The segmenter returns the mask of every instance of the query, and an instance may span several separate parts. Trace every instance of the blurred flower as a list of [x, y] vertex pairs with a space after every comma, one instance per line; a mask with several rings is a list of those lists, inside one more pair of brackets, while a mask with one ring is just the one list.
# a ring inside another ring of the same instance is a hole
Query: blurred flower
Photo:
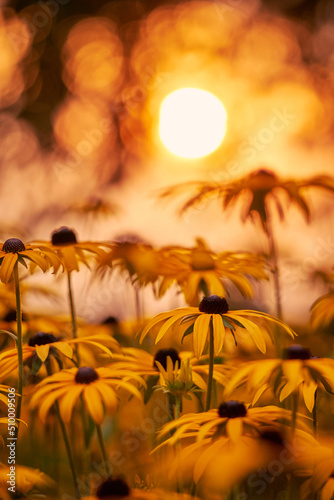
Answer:
[[261, 396], [268, 388], [272, 388], [278, 395], [281, 402], [295, 391], [301, 392], [307, 409], [312, 412], [315, 402], [315, 394], [318, 388], [323, 388], [328, 392], [334, 394], [334, 360], [329, 358], [320, 358], [312, 357], [309, 349], [303, 347], [298, 345], [293, 345], [285, 350], [285, 359], [275, 359], [259, 360], [251, 362], [239, 367], [237, 371], [226, 386], [226, 396], [231, 395], [239, 387], [245, 384], [249, 392], [253, 397], [252, 404], [255, 404]]
[[140, 341], [142, 341], [152, 328], [164, 321], [164, 325], [159, 328], [155, 343], [157, 343], [167, 332], [172, 326], [178, 323], [177, 327], [187, 322], [191, 323], [182, 336], [193, 334], [193, 348], [195, 356], [199, 358], [204, 350], [209, 333], [210, 328], [213, 328], [214, 348], [214, 354], [219, 354], [223, 347], [226, 327], [237, 341], [235, 336], [238, 332], [238, 328], [243, 328], [247, 330], [259, 350], [264, 353], [266, 350], [265, 337], [260, 327], [253, 322], [245, 317], [250, 316], [278, 325], [293, 338], [296, 335], [290, 327], [281, 321], [263, 312], [248, 310], [229, 311], [229, 307], [226, 299], [213, 295], [203, 298], [198, 308], [196, 307], [189, 307], [179, 308], [168, 312], [160, 313], [150, 320], [141, 331]]
[[322, 500], [332, 500], [334, 497], [334, 456], [332, 455], [319, 460], [311, 474], [311, 478], [306, 481], [302, 486], [301, 491], [301, 500], [312, 500], [316, 497]]
[[11, 238], [0, 244], [0, 280], [4, 283], [8, 283], [13, 273], [14, 267], [17, 262], [28, 268], [26, 261], [32, 262], [35, 266], [40, 268], [43, 272], [47, 271], [50, 267], [53, 267], [55, 272], [57, 272], [61, 264], [54, 251], [38, 244], [25, 244], [20, 240], [16, 238]]
[[99, 487], [95, 496], [85, 497], [84, 500], [116, 499], [120, 499], [124, 498], [128, 499], [145, 500], [183, 500], [196, 500], [195, 497], [183, 494], [179, 494], [168, 491], [157, 490], [145, 491], [141, 489], [130, 489], [126, 482], [122, 479], [116, 477], [112, 477], [105, 480]]
[[334, 317], [334, 292], [331, 292], [321, 297], [312, 305], [311, 310], [311, 319], [310, 317], [311, 325], [316, 329], [320, 327], [320, 326], [325, 327], [329, 326], [332, 321], [333, 321]]
[[206, 295], [213, 294], [224, 296], [226, 295], [226, 289], [223, 279], [228, 279], [237, 287], [244, 297], [252, 297], [252, 287], [248, 279], [245, 275], [251, 276], [257, 279], [269, 279], [264, 270], [264, 259], [260, 256], [248, 253], [235, 253], [229, 252], [215, 253], [209, 249], [205, 242], [200, 238], [196, 238], [197, 246], [192, 248], [173, 247], [164, 249], [169, 252], [168, 258], [164, 262], [160, 271], [163, 278], [159, 288], [158, 294], [160, 298], [175, 281], [180, 287], [187, 303], [192, 306], [198, 305], [199, 301], [199, 295], [201, 291]]
[[10, 479], [10, 473], [8, 464], [6, 465], [0, 463], [0, 492], [2, 500], [12, 500], [14, 497], [19, 499], [24, 498], [47, 498], [42, 494], [37, 495], [36, 490], [42, 491], [54, 489], [56, 488], [56, 483], [48, 476], [39, 470], [19, 465], [15, 465], [14, 483], [15, 485], [15, 495], [9, 494], [8, 482]]
[[[105, 346], [108, 345], [118, 350], [119, 348], [117, 341], [111, 337], [106, 335], [95, 335], [73, 339], [65, 340], [56, 337], [51, 333], [39, 332], [30, 338], [28, 345], [23, 346], [23, 364], [31, 359], [33, 373], [36, 374], [44, 362], [48, 359], [49, 355], [53, 355], [60, 362], [58, 352], [69, 359], [73, 359], [73, 345], [84, 346], [90, 351], [94, 347], [104, 351], [108, 356], [112, 356], [111, 351]], [[3, 379], [14, 373], [18, 366], [17, 352], [15, 348], [0, 354], [0, 377]]]
[[266, 232], [268, 215], [270, 212], [269, 207], [269, 203], [273, 202], [281, 219], [285, 219], [285, 210], [282, 204], [282, 193], [285, 193], [289, 201], [298, 207], [308, 222], [310, 221], [310, 209], [303, 193], [307, 188], [319, 187], [328, 191], [334, 192], [334, 179], [328, 176], [316, 176], [306, 180], [281, 179], [274, 173], [266, 169], [261, 169], [234, 181], [221, 183], [188, 183], [178, 186], [172, 187], [164, 191], [161, 195], [163, 197], [169, 197], [181, 192], [194, 188], [196, 192], [182, 206], [181, 213], [197, 205], [207, 198], [216, 197], [222, 199], [222, 207], [224, 210], [233, 205], [241, 198], [244, 204], [241, 217], [244, 222], [248, 217], [255, 221], [255, 216], [259, 218], [263, 228]]
[[159, 438], [163, 438], [174, 430], [174, 434], [160, 445], [174, 445], [179, 439], [190, 438], [194, 438], [199, 442], [205, 441], [208, 438], [226, 437], [233, 441], [238, 441], [243, 435], [256, 436], [268, 429], [272, 430], [281, 431], [284, 425], [289, 424], [291, 420], [291, 411], [274, 406], [269, 406], [258, 408], [250, 408], [241, 402], [234, 400], [230, 400], [221, 404], [218, 409], [212, 409], [206, 412], [200, 413], [191, 413], [181, 416], [180, 419], [169, 422], [165, 424], [158, 434]]
[[114, 215], [119, 211], [119, 207], [112, 203], [106, 201], [98, 197], [92, 196], [83, 202], [72, 205], [69, 209], [70, 212], [78, 213], [80, 215], [88, 215], [86, 216], [92, 215], [106, 217]]
[[111, 252], [100, 255], [98, 259], [99, 264], [98, 269], [103, 273], [107, 267], [114, 267], [119, 269], [128, 273], [133, 283], [137, 283], [141, 286], [145, 286], [150, 283], [154, 284], [159, 278], [165, 255], [159, 250], [154, 248], [148, 244], [140, 242], [122, 242], [113, 244]]
[[103, 367], [94, 369], [90, 367], [80, 367], [79, 369], [75, 368], [63, 370], [46, 378], [36, 387], [36, 391], [31, 400], [31, 408], [39, 407], [39, 415], [43, 423], [44, 423], [52, 405], [57, 401], [59, 404], [60, 414], [64, 422], [68, 423], [71, 419], [73, 409], [76, 402], [82, 394], [84, 403], [89, 413], [96, 424], [102, 424], [104, 417], [104, 410], [110, 413], [115, 413], [118, 406], [118, 401], [117, 394], [118, 390], [123, 389], [140, 400], [142, 399], [139, 391], [132, 381], [133, 380], [144, 386], [144, 381], [139, 377], [129, 371], [114, 370], [110, 368]]
[[[190, 352], [182, 352], [178, 353], [175, 349], [171, 348], [158, 350], [154, 356], [147, 352], [141, 349], [131, 348], [122, 348], [122, 354], [113, 354], [113, 368], [127, 369], [141, 376], [160, 377], [159, 383], [163, 384], [163, 379], [156, 365], [157, 360], [165, 370], [167, 367], [167, 357], [170, 356], [175, 365], [176, 360], [180, 363], [184, 361], [189, 363], [192, 369], [192, 379], [195, 385], [206, 391], [207, 385], [201, 375], [208, 375], [209, 366], [208, 365], [208, 356], [203, 356], [198, 359]], [[214, 364], [213, 378], [223, 386], [226, 382], [226, 374], [230, 371], [229, 367], [222, 364]]]
[[66, 227], [62, 227], [59, 229], [54, 231], [51, 236], [51, 242], [43, 241], [36, 242], [39, 244], [43, 244], [46, 248], [51, 249], [56, 253], [68, 272], [79, 271], [79, 263], [82, 263], [89, 267], [89, 261], [92, 256], [95, 258], [105, 252], [100, 248], [103, 247], [110, 246], [108, 244], [91, 242], [78, 242], [75, 232], [73, 230]]

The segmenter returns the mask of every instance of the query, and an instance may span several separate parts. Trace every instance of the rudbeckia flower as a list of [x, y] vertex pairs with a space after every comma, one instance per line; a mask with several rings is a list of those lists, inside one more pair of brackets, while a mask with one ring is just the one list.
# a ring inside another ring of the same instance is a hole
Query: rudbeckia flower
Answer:
[[231, 379], [226, 387], [226, 396], [230, 395], [240, 386], [246, 384], [247, 389], [253, 397], [252, 404], [255, 404], [263, 393], [269, 388], [274, 389], [281, 402], [286, 399], [289, 395], [296, 391], [302, 394], [307, 409], [312, 412], [315, 402], [315, 394], [318, 388], [323, 388], [330, 393], [334, 394], [334, 360], [329, 358], [320, 358], [312, 357], [310, 350], [299, 345], [293, 345], [285, 350], [285, 359], [274, 359], [260, 360], [248, 363], [238, 368], [237, 372]]
[[[112, 355], [106, 345], [118, 349], [118, 344], [112, 337], [105, 335], [93, 335], [74, 339], [64, 340], [56, 337], [51, 333], [39, 332], [29, 339], [28, 345], [23, 345], [23, 364], [31, 359], [33, 372], [37, 373], [41, 366], [47, 359], [51, 355], [58, 359], [57, 352], [62, 355], [70, 359], [73, 358], [73, 346], [85, 346], [89, 349], [93, 348], [97, 348], [101, 350], [111, 357]], [[0, 356], [0, 377], [4, 379], [13, 374], [18, 366], [17, 352], [15, 348], [4, 352]]]
[[153, 284], [158, 280], [164, 259], [159, 249], [157, 249], [148, 244], [141, 242], [120, 242], [113, 245], [111, 252], [102, 254], [98, 257], [98, 267], [99, 271], [104, 272], [107, 267], [111, 267], [127, 272], [133, 284], [137, 283], [141, 286], [145, 286], [149, 284]]
[[265, 313], [251, 310], [243, 310], [229, 311], [229, 307], [226, 299], [215, 295], [203, 298], [198, 308], [196, 307], [185, 307], [166, 312], [160, 313], [151, 319], [141, 331], [140, 342], [156, 326], [162, 323], [156, 337], [155, 343], [159, 342], [172, 326], [179, 326], [185, 323], [190, 323], [190, 325], [182, 337], [192, 334], [193, 338], [193, 348], [195, 356], [199, 358], [203, 352], [208, 338], [212, 336], [214, 347], [214, 354], [218, 355], [223, 348], [226, 329], [231, 333], [237, 342], [238, 328], [245, 328], [262, 354], [266, 352], [265, 338], [259, 326], [248, 318], [250, 317], [255, 318], [279, 325], [285, 332], [293, 338], [296, 335], [290, 327], [281, 321]]
[[184, 494], [180, 494], [169, 491], [156, 490], [146, 491], [139, 489], [131, 489], [123, 479], [114, 477], [105, 480], [99, 487], [95, 495], [96, 496], [85, 497], [84, 500], [100, 500], [104, 499], [107, 500], [111, 499], [120, 500], [124, 498], [129, 500], [133, 499], [138, 500], [190, 500], [196, 500], [195, 497]]
[[[122, 354], [113, 354], [113, 362], [111, 366], [115, 368], [126, 369], [130, 370], [140, 376], [159, 377], [159, 384], [163, 384], [163, 379], [157, 367], [157, 360], [165, 370], [167, 367], [167, 357], [171, 358], [175, 367], [176, 360], [180, 363], [188, 360], [192, 370], [192, 378], [195, 385], [206, 391], [207, 385], [202, 376], [208, 375], [209, 368], [208, 363], [208, 357], [204, 356], [198, 359], [190, 352], [179, 352], [173, 348], [161, 349], [156, 352], [154, 356], [147, 352], [141, 349], [131, 348], [122, 348]], [[221, 364], [214, 364], [213, 378], [221, 385], [225, 385], [227, 379], [227, 375], [230, 370], [228, 366]]]
[[251, 284], [247, 276], [251, 276], [257, 279], [268, 279], [264, 269], [264, 259], [260, 256], [248, 253], [237, 253], [227, 252], [215, 253], [211, 251], [203, 240], [198, 238], [196, 247], [192, 248], [172, 247], [164, 249], [170, 253], [159, 270], [163, 278], [159, 287], [158, 296], [163, 296], [169, 286], [175, 282], [179, 285], [187, 303], [192, 306], [196, 306], [199, 302], [199, 297], [201, 292], [207, 295], [207, 291], [218, 296], [226, 296], [225, 279], [231, 281], [238, 289], [244, 297], [252, 297], [253, 292]]
[[41, 491], [54, 490], [57, 484], [49, 477], [38, 469], [35, 469], [15, 464], [15, 495], [9, 494], [8, 483], [10, 474], [9, 466], [4, 464], [0, 464], [0, 488], [1, 498], [4, 500], [12, 500], [14, 497], [18, 499], [23, 498], [46, 498], [43, 494], [36, 495], [36, 490]]
[[311, 473], [313, 475], [302, 485], [301, 492], [301, 500], [312, 500], [316, 497], [320, 500], [333, 500], [334, 496], [334, 457], [332, 453], [331, 455], [324, 458], [320, 459]]
[[0, 244], [0, 280], [4, 283], [8, 283], [12, 275], [16, 263], [19, 263], [28, 268], [26, 261], [33, 264], [44, 272], [45, 272], [51, 267], [53, 267], [56, 273], [61, 265], [61, 263], [55, 252], [51, 249], [39, 244], [25, 244], [20, 240], [16, 238], [11, 238]]
[[196, 192], [182, 205], [181, 214], [209, 198], [216, 197], [221, 200], [223, 210], [233, 206], [240, 198], [243, 203], [241, 219], [244, 223], [248, 218], [254, 222], [259, 221], [268, 239], [269, 256], [273, 272], [275, 290], [277, 314], [278, 318], [282, 318], [281, 293], [278, 266], [277, 250], [272, 228], [272, 207], [275, 206], [281, 220], [285, 219], [285, 207], [283, 207], [283, 193], [289, 202], [297, 206], [305, 217], [307, 222], [310, 222], [311, 215], [309, 206], [304, 196], [304, 190], [315, 186], [334, 193], [334, 179], [327, 176], [316, 176], [307, 180], [281, 179], [274, 173], [266, 169], [261, 169], [230, 182], [216, 183], [188, 183], [165, 190], [160, 196], [169, 197], [181, 192], [188, 191], [190, 187]]
[[199, 390], [193, 382], [192, 372], [192, 368], [189, 362], [189, 358], [185, 361], [181, 361], [180, 366], [177, 360], [174, 365], [171, 357], [167, 355], [166, 368], [158, 361], [156, 361], [159, 371], [162, 377], [162, 383], [156, 386], [157, 390], [161, 389], [165, 393], [173, 395], [179, 404], [181, 398], [191, 399], [191, 393], [198, 392]]
[[98, 243], [87, 241], [78, 243], [76, 234], [73, 230], [63, 226], [52, 233], [51, 238], [51, 242], [43, 241], [38, 241], [37, 243], [42, 245], [57, 254], [60, 260], [68, 272], [79, 271], [79, 264], [82, 263], [89, 267], [89, 261], [92, 257], [96, 257], [104, 252], [101, 247], [108, 247], [108, 243]]
[[310, 317], [311, 324], [314, 328], [318, 328], [321, 326], [325, 328], [330, 325], [334, 318], [334, 292], [331, 292], [323, 296], [313, 303], [311, 310], [311, 319]]
[[[192, 438], [199, 442], [209, 438], [226, 437], [233, 441], [237, 441], [244, 435], [253, 436], [270, 429], [280, 431], [290, 423], [291, 419], [291, 411], [274, 406], [270, 406], [255, 408], [251, 408], [238, 400], [230, 400], [220, 404], [219, 408], [200, 413], [190, 413], [182, 416], [178, 419], [164, 425], [158, 435], [159, 438], [163, 438], [172, 431], [175, 431], [173, 435], [161, 444], [159, 447], [166, 444], [171, 445], [175, 444], [179, 439]], [[306, 424], [301, 424], [302, 428], [307, 429]]]
[[267, 230], [266, 226], [271, 203], [275, 206], [282, 221], [285, 217], [285, 213], [282, 202], [282, 193], [285, 194], [289, 202], [297, 206], [305, 217], [308, 223], [310, 220], [310, 209], [304, 195], [305, 189], [318, 187], [334, 193], [334, 179], [327, 176], [316, 176], [306, 180], [282, 179], [270, 170], [264, 169], [260, 169], [242, 177], [230, 182], [215, 183], [189, 183], [169, 188], [160, 194], [163, 198], [173, 196], [179, 192], [187, 191], [192, 188], [195, 192], [182, 206], [181, 213], [203, 202], [203, 200], [214, 197], [221, 199], [223, 210], [235, 204], [241, 197], [244, 203], [242, 217], [243, 222], [248, 218], [255, 220], [255, 216], [258, 216], [264, 229]]
[[102, 368], [80, 367], [81, 368], [65, 369], [46, 378], [36, 387], [36, 391], [32, 397], [31, 402], [31, 408], [39, 407], [39, 416], [44, 424], [48, 414], [53, 404], [58, 401], [61, 418], [67, 423], [71, 420], [73, 409], [77, 401], [82, 395], [84, 403], [88, 412], [96, 424], [100, 425], [103, 422], [105, 410], [109, 413], [115, 413], [118, 406], [117, 390], [122, 389], [141, 400], [142, 398], [138, 389], [132, 380], [142, 385], [145, 385], [144, 381], [139, 377], [128, 371], [115, 370], [103, 367]]

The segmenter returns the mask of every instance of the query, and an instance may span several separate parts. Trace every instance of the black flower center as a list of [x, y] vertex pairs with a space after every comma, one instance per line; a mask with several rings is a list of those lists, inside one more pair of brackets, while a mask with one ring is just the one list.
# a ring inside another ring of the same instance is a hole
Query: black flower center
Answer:
[[[17, 314], [15, 309], [10, 309], [3, 318], [3, 321], [8, 322], [13, 322], [17, 320]], [[23, 312], [22, 317], [22, 321], [27, 321], [27, 318], [25, 314]]]
[[107, 499], [111, 497], [125, 497], [130, 495], [130, 489], [126, 482], [119, 478], [109, 478], [100, 485], [95, 496], [99, 499]]
[[295, 359], [303, 360], [307, 360], [311, 358], [311, 352], [309, 349], [297, 344], [293, 345], [291, 345], [291, 346], [284, 350], [284, 356], [283, 354], [284, 359], [291, 360], [297, 360]]
[[242, 417], [246, 416], [247, 412], [247, 410], [244, 404], [238, 401], [232, 400], [221, 404], [218, 409], [218, 413], [221, 418], [233, 418]]
[[97, 373], [93, 368], [89, 367], [80, 367], [77, 372], [76, 376], [75, 377], [75, 382], [79, 384], [89, 384], [97, 380], [99, 377]]
[[228, 312], [229, 308], [228, 304], [225, 298], [217, 296], [218, 295], [211, 295], [208, 297], [203, 297], [199, 305], [199, 310], [207, 314], [224, 314]]
[[26, 250], [25, 246], [21, 240], [16, 238], [10, 238], [5, 241], [3, 245], [3, 249], [2, 250], [7, 253], [17, 253]]
[[51, 238], [52, 245], [59, 246], [64, 246], [68, 245], [75, 244], [77, 243], [77, 239], [75, 234], [74, 231], [66, 227], [61, 227], [60, 229], [56, 230], [52, 233]]
[[169, 348], [167, 349], [161, 349], [157, 351], [154, 358], [153, 367], [158, 370], [158, 365], [157, 367], [156, 361], [157, 361], [162, 365], [165, 370], [167, 369], [167, 359], [168, 355], [172, 360], [173, 364], [173, 368], [178, 360], [179, 365], [178, 365], [180, 368], [181, 361], [177, 350], [173, 348]]
[[28, 345], [32, 347], [36, 345], [40, 346], [50, 344], [58, 341], [58, 339], [52, 334], [43, 332], [39, 332], [29, 339], [29, 341]]
[[118, 319], [113, 316], [108, 316], [107, 318], [103, 320], [102, 324], [108, 325], [106, 324], [118, 325]]

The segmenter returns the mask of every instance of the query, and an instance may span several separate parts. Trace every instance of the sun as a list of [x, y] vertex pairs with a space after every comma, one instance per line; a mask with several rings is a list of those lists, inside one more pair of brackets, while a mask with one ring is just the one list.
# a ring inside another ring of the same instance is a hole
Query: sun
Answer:
[[176, 155], [186, 158], [199, 158], [213, 152], [221, 143], [225, 135], [227, 114], [223, 105], [219, 99], [211, 93], [201, 89], [193, 88], [185, 88], [174, 91], [163, 100], [160, 110], [160, 116], [159, 133], [162, 141], [169, 151]]

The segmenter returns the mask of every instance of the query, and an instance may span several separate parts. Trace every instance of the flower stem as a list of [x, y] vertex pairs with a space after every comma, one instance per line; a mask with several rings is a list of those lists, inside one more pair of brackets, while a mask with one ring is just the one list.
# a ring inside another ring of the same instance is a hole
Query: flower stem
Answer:
[[70, 443], [67, 434], [65, 425], [63, 421], [60, 413], [58, 401], [55, 401], [54, 405], [55, 405], [56, 412], [60, 425], [65, 445], [68, 457], [71, 470], [75, 488], [77, 497], [78, 499], [82, 499], [81, 498], [80, 490], [77, 484], [77, 477], [78, 477], [76, 472], [73, 458], [70, 446]]
[[[23, 362], [22, 329], [22, 314], [20, 292], [20, 288], [18, 268], [18, 261], [16, 263], [13, 270], [15, 286], [16, 306], [17, 333], [17, 338], [16, 342], [18, 355], [18, 387], [17, 391], [19, 396], [18, 396], [16, 416], [17, 419], [20, 419], [22, 402], [23, 394]], [[18, 420], [17, 425], [15, 432], [15, 437], [18, 438], [19, 426], [20, 422]]]
[[317, 391], [318, 393], [317, 389], [315, 392], [314, 401], [314, 405], [312, 413], [313, 419], [313, 433], [316, 438], [317, 432], [317, 395]]
[[206, 411], [209, 411], [211, 406], [212, 384], [213, 378], [214, 356], [214, 342], [213, 327], [212, 318], [211, 316], [209, 327], [210, 331], [209, 346], [209, 368], [208, 381], [207, 392], [206, 407]]
[[[73, 338], [77, 338], [77, 327], [75, 311], [71, 281], [71, 275], [70, 271], [67, 271], [68, 285], [68, 293], [70, 306], [71, 318], [72, 328], [72, 332]], [[78, 365], [80, 365], [80, 360], [78, 352], [78, 347], [79, 346], [75, 345], [75, 354]]]
[[281, 294], [280, 279], [277, 253], [275, 241], [272, 226], [268, 216], [266, 227], [267, 231], [267, 235], [269, 246], [269, 253], [271, 261], [273, 273], [274, 281], [275, 296], [276, 306], [276, 314], [278, 319], [282, 319], [282, 313]]
[[105, 446], [101, 425], [97, 424], [96, 425], [97, 432], [99, 443], [101, 450], [104, 462], [104, 465], [108, 476], [111, 476], [110, 464], [109, 463]]
[[291, 425], [292, 433], [296, 432], [295, 431], [296, 426], [296, 422], [298, 406], [299, 395], [298, 391], [295, 391], [292, 395], [292, 416]]
[[175, 399], [175, 419], [179, 419], [180, 418], [181, 408], [182, 398], [178, 396], [176, 396]]

